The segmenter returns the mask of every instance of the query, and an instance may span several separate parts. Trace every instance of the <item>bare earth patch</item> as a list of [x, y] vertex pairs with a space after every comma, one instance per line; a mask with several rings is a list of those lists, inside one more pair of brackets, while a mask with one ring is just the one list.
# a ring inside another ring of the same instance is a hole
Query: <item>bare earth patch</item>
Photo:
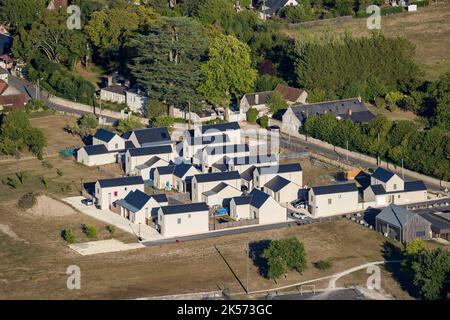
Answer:
[[11, 228], [9, 225], [4, 224], [0, 224], [0, 232], [1, 232], [8, 236], [14, 240], [19, 241], [23, 241], [27, 242], [25, 240], [20, 238]]
[[59, 201], [45, 195], [37, 196], [37, 202], [35, 206], [27, 211], [27, 213], [30, 213], [36, 216], [47, 217], [61, 217], [78, 213], [71, 207]]

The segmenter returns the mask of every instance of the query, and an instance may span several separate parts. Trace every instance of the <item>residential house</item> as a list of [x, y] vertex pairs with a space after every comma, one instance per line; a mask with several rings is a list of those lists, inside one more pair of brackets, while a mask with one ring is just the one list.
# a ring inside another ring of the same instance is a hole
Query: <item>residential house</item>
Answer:
[[278, 175], [300, 186], [303, 186], [302, 179], [303, 175], [301, 165], [298, 163], [294, 163], [292, 164], [283, 164], [268, 166], [257, 167], [253, 174], [254, 178], [253, 182], [254, 188], [258, 188], [262, 190], [264, 185], [276, 176]]
[[274, 90], [274, 92], [281, 94], [281, 96], [285, 99], [288, 104], [296, 104], [300, 103], [302, 104], [306, 104], [306, 100], [308, 96], [308, 94], [305, 90], [288, 86], [282, 84], [278, 84]]
[[104, 145], [108, 151], [114, 151], [121, 150], [125, 149], [125, 140], [118, 135], [105, 129], [101, 128], [96, 132], [92, 139], [92, 145]]
[[286, 205], [291, 202], [298, 199], [299, 195], [300, 186], [278, 175], [277, 175], [266, 183], [263, 188], [263, 191], [268, 194], [278, 202], [282, 205]]
[[126, 90], [125, 93], [125, 102], [127, 106], [133, 112], [139, 113], [143, 115], [147, 115], [147, 110], [146, 110], [148, 103], [150, 99], [147, 95], [144, 89], [139, 85], [136, 85], [131, 88]]
[[265, 0], [262, 5], [261, 10], [260, 17], [264, 20], [268, 19], [276, 15], [283, 7], [288, 6], [297, 6], [299, 1], [295, 0]]
[[250, 108], [254, 108], [258, 110], [259, 114], [261, 116], [268, 113], [268, 110], [267, 103], [272, 94], [273, 91], [268, 91], [264, 92], [258, 92], [245, 94], [241, 99], [239, 109], [240, 107], [240, 113], [245, 115]]
[[13, 67], [14, 61], [11, 57], [11, 56], [5, 53], [9, 50], [9, 46], [10, 46], [12, 42], [12, 38], [11, 36], [6, 34], [0, 33], [0, 53], [2, 52], [4, 53], [0, 55], [0, 67], [7, 70], [11, 70]]
[[171, 145], [172, 141], [169, 133], [167, 127], [160, 128], [149, 128], [139, 129], [127, 132], [122, 135], [122, 138], [133, 142], [136, 147], [146, 147], [164, 145]]
[[4, 108], [21, 107], [23, 108], [26, 104], [28, 100], [28, 98], [25, 94], [20, 92], [16, 89], [7, 83], [7, 77], [8, 73], [6, 71], [6, 82], [4, 79], [0, 79], [0, 111]]
[[143, 224], [151, 226], [153, 225], [153, 221], [152, 217], [157, 217], [157, 213], [160, 207], [168, 205], [168, 200], [166, 194], [149, 195], [139, 190], [131, 191], [127, 194], [125, 198], [118, 200], [114, 203], [120, 215], [135, 224]]
[[125, 198], [127, 194], [131, 191], [139, 190], [144, 192], [144, 182], [141, 176], [133, 176], [131, 177], [122, 177], [107, 179], [98, 180], [95, 185], [95, 201], [97, 206], [101, 209], [107, 209], [117, 200]]
[[100, 92], [100, 99], [104, 101], [121, 104], [126, 104], [126, 93], [127, 89], [126, 87], [119, 84], [113, 84], [109, 86], [101, 89]]
[[154, 174], [154, 187], [158, 189], [162, 189], [171, 190], [173, 186], [173, 176], [175, 169], [176, 165], [167, 165], [169, 166], [158, 167], [155, 169]]
[[193, 176], [201, 173], [194, 165], [188, 164], [183, 163], [176, 165], [175, 170], [173, 174], [173, 188], [179, 192], [190, 192], [192, 188], [192, 180]]
[[193, 176], [192, 181], [192, 185], [191, 198], [193, 202], [199, 202], [202, 200], [202, 196], [203, 192], [208, 191], [215, 187], [221, 183], [224, 182], [239, 190], [241, 189], [241, 177], [237, 171], [225, 171], [227, 172], [210, 173], [198, 174]]
[[230, 216], [234, 219], [238, 220], [243, 219], [258, 219], [258, 224], [264, 224], [282, 222], [287, 220], [287, 209], [282, 206], [266, 193], [262, 192], [257, 189], [253, 189], [249, 194], [230, 199]]
[[278, 166], [278, 159], [277, 155], [273, 154], [260, 154], [253, 156], [237, 156], [226, 160], [228, 165], [228, 170], [233, 171], [235, 170], [241, 173], [245, 171], [251, 167], [274, 166]]
[[241, 178], [241, 182], [242, 188], [243, 188], [247, 191], [251, 191], [254, 187], [253, 180], [254, 182], [254, 171], [256, 170], [256, 166], [252, 166], [250, 167], [241, 173], [240, 172]]
[[236, 197], [242, 194], [241, 190], [230, 185], [224, 182], [222, 182], [217, 185], [209, 190], [202, 193], [202, 201], [206, 203], [210, 207], [219, 207], [217, 206], [226, 207], [229, 205], [229, 201], [232, 197]]
[[137, 166], [145, 163], [152, 158], [156, 156], [163, 160], [168, 162], [173, 159], [173, 150], [171, 145], [158, 145], [160, 146], [155, 146], [135, 148], [131, 148], [126, 151], [125, 156], [125, 172], [128, 174], [134, 171]]
[[98, 144], [96, 145], [88, 145], [81, 148], [77, 151], [77, 162], [81, 163], [87, 166], [96, 166], [109, 164], [117, 162], [117, 157], [118, 153], [115, 151], [109, 151], [104, 144]]
[[164, 160], [157, 156], [153, 156], [147, 161], [142, 164], [136, 166], [133, 172], [134, 174], [139, 175], [145, 180], [154, 180], [154, 171], [155, 171], [157, 167], [168, 166], [169, 162], [165, 160]]
[[356, 98], [354, 99], [339, 100], [296, 106], [290, 106], [282, 117], [282, 131], [289, 132], [295, 134], [299, 133], [299, 130], [309, 116], [318, 115], [322, 115], [326, 113], [330, 113], [338, 119], [349, 119], [356, 123], [366, 123], [373, 119], [375, 116], [369, 111], [360, 98]]
[[396, 174], [383, 168], [379, 167], [375, 171], [371, 176], [371, 180], [370, 185], [363, 192], [364, 202], [373, 202], [375, 206], [385, 206], [392, 203], [397, 204], [402, 204], [426, 201], [428, 197], [426, 185], [421, 181], [405, 181]]
[[219, 146], [229, 144], [231, 144], [231, 140], [229, 138], [227, 134], [221, 134], [210, 136], [199, 136], [195, 137], [193, 134], [193, 130], [187, 130], [185, 134], [183, 141], [183, 156], [185, 160], [190, 160], [200, 153], [201, 155], [201, 151], [208, 146]]
[[214, 110], [210, 109], [204, 109], [200, 111], [194, 112], [189, 112], [188, 108], [182, 108], [171, 106], [169, 108], [169, 116], [173, 117], [174, 118], [180, 118], [186, 120], [191, 121], [191, 123], [199, 123], [212, 120], [217, 119], [217, 114]]
[[355, 183], [347, 183], [345, 184], [339, 184], [313, 187], [309, 190], [308, 199], [308, 205], [310, 213], [316, 218], [329, 216], [347, 213], [356, 211], [359, 209], [358, 204], [358, 200], [359, 196], [357, 187]]
[[209, 146], [205, 147], [202, 151], [201, 158], [195, 157], [193, 162], [196, 164], [202, 164], [203, 167], [210, 168], [213, 164], [222, 159], [225, 155], [228, 157], [240, 157], [249, 156], [250, 150], [248, 144], [226, 144], [228, 145], [213, 146]]
[[431, 223], [420, 215], [416, 213], [410, 212], [404, 208], [398, 206], [394, 204], [391, 204], [380, 212], [375, 218], [376, 230], [386, 236], [406, 244], [415, 239], [430, 239], [432, 236]]
[[209, 207], [204, 203], [191, 203], [189, 204], [162, 206], [158, 212], [158, 231], [165, 237], [175, 237], [201, 233], [205, 233], [209, 231]]

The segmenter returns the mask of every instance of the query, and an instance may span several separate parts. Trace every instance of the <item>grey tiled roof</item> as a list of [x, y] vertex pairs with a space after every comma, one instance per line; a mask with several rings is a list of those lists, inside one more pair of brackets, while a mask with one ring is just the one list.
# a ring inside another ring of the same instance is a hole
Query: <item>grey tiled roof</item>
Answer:
[[322, 186], [318, 186], [312, 187], [312, 189], [315, 195], [333, 194], [340, 193], [352, 192], [356, 192], [358, 191], [357, 187], [355, 183], [348, 183], [344, 184], [337, 184]]

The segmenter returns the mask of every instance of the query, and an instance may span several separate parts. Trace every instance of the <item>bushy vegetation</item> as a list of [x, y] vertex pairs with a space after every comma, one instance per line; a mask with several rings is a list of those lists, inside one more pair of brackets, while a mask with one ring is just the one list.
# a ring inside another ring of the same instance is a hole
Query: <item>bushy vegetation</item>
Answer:
[[329, 260], [320, 260], [316, 262], [315, 261], [314, 265], [317, 269], [322, 270], [326, 270], [332, 267], [332, 262]]
[[259, 120], [260, 124], [262, 128], [267, 128], [269, 124], [269, 119], [267, 115], [262, 116]]
[[32, 127], [26, 113], [22, 111], [14, 111], [7, 114], [0, 115], [0, 153], [11, 155], [19, 155], [21, 151], [27, 149], [33, 153], [39, 159], [43, 159], [43, 152], [44, 148], [47, 144], [47, 139], [43, 131], [40, 129]]
[[93, 239], [97, 237], [97, 229], [92, 225], [82, 225], [82, 230], [86, 235], [89, 239]]
[[402, 263], [402, 270], [407, 279], [413, 286], [414, 294], [420, 298], [431, 300], [444, 299], [449, 298], [450, 288], [450, 251], [440, 247], [433, 250], [427, 249], [422, 240], [414, 240], [407, 246], [403, 252], [404, 259]]
[[23, 195], [18, 201], [18, 207], [23, 210], [26, 210], [31, 208], [36, 204], [37, 200], [36, 196], [34, 193], [30, 192]]
[[62, 231], [61, 235], [64, 240], [68, 243], [71, 244], [75, 242], [75, 237], [73, 231], [70, 229], [66, 229]]
[[250, 123], [256, 123], [257, 118], [258, 114], [258, 110], [255, 108], [250, 108], [247, 112], [246, 114], [247, 120]]
[[307, 265], [306, 251], [305, 251], [303, 243], [293, 236], [289, 238], [287, 238], [276, 240], [271, 240], [268, 248], [264, 250], [263, 255], [267, 261], [268, 267], [268, 277], [275, 280], [286, 274], [288, 271], [293, 270], [300, 272], [304, 271]]

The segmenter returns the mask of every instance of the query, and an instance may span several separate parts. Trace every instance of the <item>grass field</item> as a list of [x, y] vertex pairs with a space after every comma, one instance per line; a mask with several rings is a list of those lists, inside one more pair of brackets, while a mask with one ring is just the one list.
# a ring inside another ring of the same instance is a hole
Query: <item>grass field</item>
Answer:
[[[392, 37], [401, 36], [406, 38], [416, 45], [416, 61], [422, 68], [425, 73], [425, 78], [429, 80], [434, 80], [441, 74], [446, 71], [450, 71], [450, 1], [446, 0], [426, 7], [420, 7], [417, 12], [410, 13], [406, 12], [383, 17], [381, 21], [381, 30], [384, 35]], [[366, 25], [366, 19], [355, 19], [338, 23], [331, 26], [316, 26], [299, 29], [285, 30], [288, 34], [294, 37], [302, 37], [307, 33], [320, 34], [327, 32], [343, 33], [348, 31], [353, 35], [358, 37], [370, 35], [370, 31]]]

